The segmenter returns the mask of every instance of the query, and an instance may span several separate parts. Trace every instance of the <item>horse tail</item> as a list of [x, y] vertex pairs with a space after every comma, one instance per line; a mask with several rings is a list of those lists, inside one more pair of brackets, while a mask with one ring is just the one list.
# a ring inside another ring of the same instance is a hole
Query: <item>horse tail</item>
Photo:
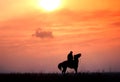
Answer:
[[58, 64], [58, 69], [61, 70], [62, 70], [62, 63]]

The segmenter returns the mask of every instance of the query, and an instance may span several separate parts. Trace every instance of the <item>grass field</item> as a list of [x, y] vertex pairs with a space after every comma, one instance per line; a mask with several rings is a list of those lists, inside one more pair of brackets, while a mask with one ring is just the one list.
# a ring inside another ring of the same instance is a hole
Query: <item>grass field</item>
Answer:
[[90, 81], [88, 82], [95, 81], [107, 81], [105, 82], [111, 81], [116, 82], [120, 82], [120, 73], [80, 73], [76, 74], [72, 73], [68, 73], [63, 75], [59, 73], [11, 73], [7, 74], [3, 73], [5, 74], [0, 74], [0, 82], [13, 82], [13, 81], [17, 82], [19, 81], [24, 82], [28, 81], [27, 82], [31, 81], [34, 82], [43, 81], [58, 82], [63, 82], [67, 81], [68, 82], [75, 81], [79, 82], [77, 81], [83, 81], [81, 82], [86, 81]]

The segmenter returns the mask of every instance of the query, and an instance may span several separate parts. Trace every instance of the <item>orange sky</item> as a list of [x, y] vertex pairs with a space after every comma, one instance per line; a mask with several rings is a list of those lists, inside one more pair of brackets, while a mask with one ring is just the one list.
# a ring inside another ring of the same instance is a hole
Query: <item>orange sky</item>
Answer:
[[[120, 1], [118, 0], [63, 0], [62, 3], [61, 9], [51, 12], [42, 12], [38, 6], [37, 2], [39, 1], [37, 0], [2, 0], [4, 1], [0, 1], [0, 72], [60, 72], [57, 67], [57, 64], [62, 61], [67, 59], [67, 55], [70, 50], [73, 50], [74, 55], [75, 54], [81, 52], [82, 54], [80, 61], [79, 71], [84, 71], [82, 72], [91, 71], [104, 71], [102, 70], [109, 71], [120, 71], [120, 65], [119, 67], [120, 59], [119, 61], [120, 55], [120, 32], [119, 34], [120, 28], [120, 5], [119, 7]], [[70, 70], [68, 71], [72, 71], [74, 70]]]

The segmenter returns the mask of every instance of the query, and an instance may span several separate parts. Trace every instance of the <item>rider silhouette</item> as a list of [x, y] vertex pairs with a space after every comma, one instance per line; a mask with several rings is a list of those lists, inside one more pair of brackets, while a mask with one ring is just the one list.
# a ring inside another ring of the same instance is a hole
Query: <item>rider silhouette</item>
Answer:
[[73, 61], [73, 52], [71, 50], [67, 56], [67, 61], [70, 63], [74, 62]]

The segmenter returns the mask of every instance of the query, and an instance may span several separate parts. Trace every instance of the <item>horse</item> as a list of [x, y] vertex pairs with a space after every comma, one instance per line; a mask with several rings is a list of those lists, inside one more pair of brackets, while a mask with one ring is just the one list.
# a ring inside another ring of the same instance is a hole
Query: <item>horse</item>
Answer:
[[74, 55], [74, 60], [72, 61], [67, 61], [67, 60], [62, 62], [58, 64], [58, 68], [61, 72], [62, 70], [62, 74], [65, 74], [67, 69], [67, 67], [75, 70], [75, 73], [77, 73], [78, 66], [79, 60], [80, 56], [81, 58], [81, 53]]

